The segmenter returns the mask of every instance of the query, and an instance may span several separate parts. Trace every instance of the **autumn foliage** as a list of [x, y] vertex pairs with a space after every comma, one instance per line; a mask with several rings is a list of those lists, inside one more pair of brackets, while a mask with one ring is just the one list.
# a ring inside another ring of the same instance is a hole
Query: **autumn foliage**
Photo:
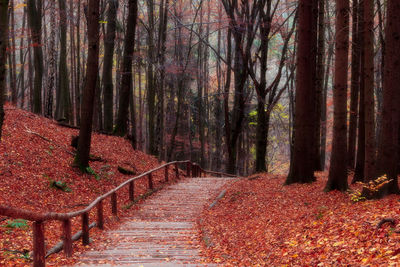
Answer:
[[[64, 212], [82, 209], [100, 195], [115, 187], [132, 176], [123, 175], [116, 169], [120, 166], [136, 170], [140, 174], [159, 165], [157, 159], [138, 151], [134, 151], [129, 141], [122, 138], [98, 134], [94, 134], [91, 150], [91, 154], [102, 161], [94, 161], [90, 163], [92, 173], [82, 174], [78, 169], [70, 167], [73, 161], [74, 148], [70, 147], [71, 137], [78, 134], [78, 130], [68, 128], [57, 125], [55, 121], [46, 119], [37, 115], [6, 105], [6, 119], [4, 124], [2, 141], [0, 145], [0, 204], [41, 212], [53, 211], [58, 212]], [[15, 220], [10, 218], [0, 217], [0, 266], [11, 266], [30, 265], [29, 256], [32, 250], [32, 235], [30, 222]], [[47, 250], [61, 240], [61, 224], [57, 222], [49, 222], [45, 224]], [[134, 208], [129, 210], [125, 208], [129, 203], [127, 188], [119, 193], [118, 203], [120, 217], [133, 212]], [[48, 258], [47, 262], [56, 266], [72, 263], [74, 259], [66, 260], [62, 252]], [[104, 208], [106, 219], [106, 228], [112, 227], [119, 222], [111, 216], [111, 204], [106, 200]], [[135, 184], [135, 198], [146, 192], [147, 182], [145, 179]], [[156, 187], [160, 185], [160, 181], [164, 178], [164, 169], [153, 176]], [[77, 241], [74, 245], [74, 256], [78, 257], [80, 251], [86, 249]], [[93, 229], [90, 234], [94, 242], [100, 237], [102, 232], [97, 229]], [[80, 229], [80, 217], [73, 220], [73, 234]], [[63, 191], [54, 187], [55, 182], [64, 183], [70, 190]], [[95, 214], [90, 213], [90, 221], [95, 220]], [[174, 175], [171, 167], [170, 178]]]
[[345, 194], [335, 191], [328, 193], [323, 192], [327, 177], [327, 173], [318, 173], [316, 182], [312, 184], [299, 184], [283, 187], [284, 177], [262, 174], [256, 179], [251, 180], [246, 178], [240, 180], [229, 187], [225, 196], [218, 205], [211, 209], [206, 208], [199, 224], [203, 245], [203, 253], [210, 260], [223, 266], [384, 266], [395, 265], [400, 262], [400, 249], [399, 245], [400, 237], [394, 225], [387, 223], [380, 223], [385, 218], [399, 219], [398, 196], [391, 196], [378, 201], [363, 201], [353, 202], [349, 194]]

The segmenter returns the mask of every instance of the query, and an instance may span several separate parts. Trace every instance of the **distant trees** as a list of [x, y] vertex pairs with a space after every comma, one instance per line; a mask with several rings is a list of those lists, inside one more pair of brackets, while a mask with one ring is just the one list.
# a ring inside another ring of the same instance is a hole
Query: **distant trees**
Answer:
[[226, 165], [226, 171], [229, 173], [236, 173], [237, 153], [237, 143], [242, 130], [245, 113], [246, 95], [246, 84], [249, 73], [247, 65], [251, 57], [251, 50], [256, 34], [256, 22], [259, 11], [258, 4], [255, 2], [251, 3], [247, 1], [242, 2], [226, 0], [221, 1], [230, 20], [231, 34], [234, 44], [232, 53], [233, 61], [233, 67], [229, 66], [231, 72], [232, 71], [234, 75], [234, 101], [230, 122], [225, 122], [226, 133], [225, 134], [228, 157]]
[[0, 0], [0, 142], [2, 135], [2, 128], [4, 120], [4, 115], [5, 115], [3, 106], [4, 102], [6, 83], [5, 85], [6, 77], [6, 70], [5, 65], [7, 56], [6, 52], [8, 37], [8, 0]]
[[[314, 172], [324, 170], [326, 158], [330, 159], [330, 172], [326, 190], [346, 190], [347, 170], [354, 171], [353, 181], [368, 181], [386, 173], [393, 180], [385, 193], [398, 193], [395, 161], [399, 160], [400, 112], [395, 104], [399, 97], [395, 88], [398, 70], [397, 55], [398, 30], [393, 11], [399, 9], [395, 1], [352, 0], [337, 0], [336, 5], [326, 0], [274, 1], [270, 0], [250, 1], [221, 0], [217, 5], [214, 1], [168, 0], [124, 1], [104, 0], [99, 3], [97, 27], [101, 26], [104, 42], [93, 42], [98, 36], [93, 27], [87, 31], [82, 29], [91, 16], [89, 7], [77, 0], [27, 0], [25, 5], [20, 1], [3, 1], [3, 7], [8, 4], [7, 18], [2, 16], [2, 23], [8, 23], [9, 39], [2, 43], [0, 70], [2, 96], [13, 104], [81, 128], [82, 138], [76, 161], [83, 166], [87, 165], [88, 146], [92, 129], [131, 138], [134, 148], [145, 150], [162, 160], [189, 159], [199, 162], [203, 167], [220, 170], [224, 167], [230, 173], [247, 174], [254, 172], [273, 171], [291, 158], [286, 184], [311, 182], [315, 180]], [[351, 63], [347, 57], [351, 33]], [[346, 85], [349, 81], [351, 89], [348, 102]], [[7, 26], [2, 26], [1, 32], [3, 39]], [[329, 129], [333, 117], [333, 136]], [[351, 79], [347, 74], [348, 65], [351, 69]], [[348, 14], [353, 14], [350, 28]]]

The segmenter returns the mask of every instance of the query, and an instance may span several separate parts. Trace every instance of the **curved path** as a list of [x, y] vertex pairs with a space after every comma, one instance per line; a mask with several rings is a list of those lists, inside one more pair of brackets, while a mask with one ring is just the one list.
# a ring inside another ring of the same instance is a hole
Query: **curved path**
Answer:
[[220, 191], [220, 187], [233, 179], [227, 178], [186, 178], [161, 190], [141, 204], [138, 212], [124, 223], [116, 230], [107, 233], [111, 238], [115, 236], [117, 241], [107, 244], [106, 250], [98, 251], [90, 251], [82, 255], [81, 261], [77, 266], [113, 266], [117, 265], [138, 266], [203, 266], [202, 259], [199, 253], [199, 242], [196, 237], [197, 233], [195, 227], [196, 220], [207, 200], [216, 197]]

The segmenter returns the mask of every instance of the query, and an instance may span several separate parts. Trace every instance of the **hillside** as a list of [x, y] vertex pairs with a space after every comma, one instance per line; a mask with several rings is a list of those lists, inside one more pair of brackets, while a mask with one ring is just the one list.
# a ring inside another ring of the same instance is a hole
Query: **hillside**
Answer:
[[[82, 209], [97, 197], [118, 185], [133, 175], [122, 175], [117, 169], [118, 165], [136, 170], [138, 174], [142, 173], [159, 165], [157, 159], [142, 152], [133, 150], [128, 140], [123, 138], [93, 133], [91, 154], [101, 160], [91, 162], [90, 166], [97, 175], [83, 174], [77, 169], [71, 167], [74, 152], [74, 148], [70, 146], [72, 136], [78, 135], [78, 130], [60, 126], [56, 122], [16, 108], [7, 104], [6, 109], [6, 119], [3, 128], [3, 137], [0, 146], [0, 204], [41, 212], [50, 211], [63, 212]], [[0, 264], [24, 264], [28, 262], [20, 252], [31, 252], [31, 228], [29, 222], [23, 222], [19, 225], [16, 221], [0, 217]], [[48, 249], [58, 242], [61, 235], [60, 223], [52, 222], [45, 225]], [[65, 192], [51, 186], [52, 181], [59, 181], [66, 184], [70, 192]], [[145, 192], [145, 180], [135, 184], [135, 197]], [[49, 263], [56, 261], [58, 266], [63, 261], [68, 264], [61, 253], [55, 257], [50, 257]], [[119, 207], [128, 204], [127, 193], [122, 192], [119, 201]], [[109, 203], [105, 203], [105, 214], [108, 218], [108, 222], [113, 220], [110, 214]], [[163, 172], [154, 176], [155, 186], [159, 185]], [[79, 229], [80, 221], [76, 219], [73, 223], [73, 233]]]
[[[266, 174], [260, 174], [248, 179], [241, 179], [228, 188], [224, 197], [213, 209], [205, 208], [198, 226], [202, 233], [203, 253], [209, 260], [224, 266], [398, 266], [400, 259], [400, 238], [398, 222], [400, 218], [399, 205], [399, 196], [391, 195], [381, 200], [365, 201], [351, 201], [349, 194], [334, 191], [327, 193], [323, 192], [328, 174], [320, 172], [317, 177], [317, 181], [311, 184], [299, 184], [288, 186], [282, 186], [286, 177]], [[383, 223], [384, 218], [395, 219], [394, 225]], [[352, 190], [360, 190], [360, 185], [354, 185]]]

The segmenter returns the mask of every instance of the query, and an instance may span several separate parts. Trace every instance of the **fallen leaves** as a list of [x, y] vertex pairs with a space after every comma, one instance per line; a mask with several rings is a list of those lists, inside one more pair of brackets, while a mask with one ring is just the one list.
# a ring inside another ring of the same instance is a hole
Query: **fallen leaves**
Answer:
[[208, 246], [203, 242], [202, 250], [207, 259], [224, 266], [320, 266], [343, 265], [357, 266], [364, 265], [379, 266], [400, 263], [400, 235], [395, 233], [389, 225], [384, 225], [381, 229], [377, 229], [377, 225], [382, 218], [399, 218], [399, 196], [390, 196], [379, 201], [351, 202], [348, 194], [337, 192], [324, 193], [323, 189], [327, 179], [327, 173], [319, 173], [317, 182], [312, 184], [283, 186], [284, 177], [264, 174], [258, 179], [252, 180], [244, 179], [235, 183], [228, 188], [225, 196], [215, 208], [205, 209], [199, 226], [202, 240], [208, 239]]
[[[129, 177], [118, 172], [117, 167], [121, 165], [129, 165], [140, 173], [159, 166], [157, 159], [142, 152], [133, 150], [128, 140], [122, 138], [97, 134], [93, 134], [91, 154], [103, 158], [104, 162], [96, 161], [90, 163], [91, 167], [98, 176], [99, 182], [95, 179], [94, 175], [82, 174], [76, 169], [71, 167], [74, 149], [70, 145], [71, 137], [78, 134], [78, 130], [59, 126], [56, 122], [16, 108], [6, 104], [6, 118], [3, 128], [3, 136], [0, 145], [0, 204], [17, 207], [39, 212], [65, 212], [81, 209], [100, 195], [119, 185]], [[0, 266], [28, 266], [32, 264], [18, 253], [6, 253], [12, 251], [32, 250], [32, 241], [31, 222], [27, 222], [27, 227], [12, 229], [5, 227], [9, 218], [0, 218]], [[62, 239], [61, 222], [46, 222], [45, 227], [47, 250]], [[118, 191], [118, 205], [121, 216], [135, 211], [135, 206], [128, 210], [121, 208], [129, 204], [128, 188]], [[104, 202], [105, 226], [107, 230], [120, 222], [112, 217], [110, 200]], [[47, 263], [57, 266], [71, 264], [75, 259], [65, 259], [63, 253], [59, 253], [48, 258]], [[135, 183], [135, 198], [147, 191], [147, 179]], [[51, 181], [56, 181], [67, 184], [72, 192], [64, 192], [51, 187]], [[164, 169], [152, 175], [156, 186], [164, 179]], [[73, 234], [80, 230], [81, 225], [80, 218], [76, 218], [72, 220]], [[77, 241], [74, 245], [74, 256], [79, 256], [79, 252], [86, 249]], [[92, 238], [98, 237], [103, 233], [95, 227], [90, 233]], [[90, 213], [90, 222], [94, 221], [96, 217], [95, 210]], [[175, 177], [174, 170], [170, 168], [169, 177]]]

